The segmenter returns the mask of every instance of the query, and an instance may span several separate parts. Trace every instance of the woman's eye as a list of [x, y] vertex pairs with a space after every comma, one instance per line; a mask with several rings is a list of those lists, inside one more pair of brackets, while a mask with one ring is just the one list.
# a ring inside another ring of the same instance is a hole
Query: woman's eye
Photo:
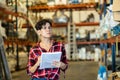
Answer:
[[48, 27], [48, 29], [51, 29], [51, 27]]
[[43, 29], [46, 29], [46, 27], [43, 27]]
[[51, 29], [51, 27], [43, 27], [43, 29]]

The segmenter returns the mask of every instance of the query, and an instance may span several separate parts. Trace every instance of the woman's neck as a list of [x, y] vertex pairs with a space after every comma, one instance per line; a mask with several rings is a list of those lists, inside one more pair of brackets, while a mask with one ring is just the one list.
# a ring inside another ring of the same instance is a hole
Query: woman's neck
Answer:
[[46, 38], [45, 40], [41, 40], [40, 45], [41, 47], [48, 51], [49, 51], [50, 47], [51, 49], [52, 44], [52, 40], [48, 39], [48, 41]]
[[43, 44], [51, 44], [51, 39], [43, 39], [42, 37], [41, 42]]

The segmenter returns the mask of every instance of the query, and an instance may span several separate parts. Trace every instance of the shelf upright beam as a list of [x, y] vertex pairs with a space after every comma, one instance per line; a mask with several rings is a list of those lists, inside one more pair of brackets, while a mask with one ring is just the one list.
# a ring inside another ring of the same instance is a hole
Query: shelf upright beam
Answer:
[[[102, 4], [101, 3], [99, 4], [100, 10], [103, 10], [102, 9]], [[100, 22], [102, 19], [102, 13], [100, 13]], [[101, 12], [102, 12], [103, 11], [101, 11]]]
[[[102, 18], [103, 6], [103, 0], [100, 0], [99, 6], [100, 6], [101, 13], [100, 14], [100, 24], [102, 20]], [[102, 52], [104, 48], [104, 44], [102, 43], [100, 43], [100, 48]], [[102, 55], [100, 59], [103, 63], [104, 59], [103, 56]]]
[[104, 17], [106, 14], [106, 0], [104, 0], [103, 6], [105, 7], [103, 8], [104, 10], [103, 9], [104, 13]]
[[[104, 59], [105, 66], [107, 67], [107, 58], [108, 50], [107, 52], [108, 46], [108, 44], [106, 43], [104, 43], [105, 54]], [[107, 70], [106, 75], [108, 78], [108, 72]]]
[[[16, 66], [16, 70], [19, 70], [20, 69], [19, 64], [19, 56], [18, 47], [18, 43], [15, 44], [17, 44], [16, 47], [16, 54], [17, 52], [16, 59], [17, 60], [16, 63], [17, 61]], [[18, 7], [17, 2], [19, 1], [15, 0], [15, 12], [17, 13], [18, 12], [17, 7], [18, 9], [17, 5]], [[16, 15], [16, 32], [18, 32], [18, 19]]]
[[[26, 16], [27, 14], [27, 18], [29, 18], [28, 12], [29, 14], [28, 7], [29, 7], [28, 0], [26, 0], [26, 5], [27, 11]], [[26, 19], [27, 25], [27, 30], [29, 27], [29, 21], [30, 20]]]
[[[105, 54], [104, 59], [105, 66], [107, 67], [107, 44], [109, 43], [104, 43]], [[107, 0], [104, 0], [103, 7], [104, 5], [103, 12], [104, 10], [103, 14], [104, 12], [104, 18], [105, 16], [107, 11], [106, 10], [106, 6]], [[106, 39], [107, 35], [108, 34], [105, 34], [104, 39]], [[108, 78], [108, 72], [106, 73], [107, 75]]]
[[[112, 49], [112, 72], [113, 72], [117, 71], [115, 70], [116, 60], [116, 51], [115, 47], [116, 49], [115, 43], [112, 43], [111, 47]], [[114, 80], [114, 77], [111, 79]]]
[[[27, 18], [29, 18], [28, 12], [29, 14], [28, 6], [29, 8], [28, 0], [26, 0], [27, 13]], [[29, 55], [30, 47], [31, 47], [28, 43], [28, 45], [26, 45], [27, 51]], [[28, 19], [26, 20], [27, 24], [27, 29], [28, 29], [30, 25], [29, 24], [29, 20]]]
[[105, 54], [104, 58], [105, 64], [106, 67], [107, 65], [107, 43], [104, 44]]
[[110, 4], [113, 4], [113, 0], [110, 0]]
[[[104, 48], [104, 44], [103, 43], [100, 43], [100, 48], [102, 52]], [[101, 56], [100, 60], [103, 62], [104, 61], [103, 56]], [[102, 55], [102, 54], [101, 54]]]
[[[28, 5], [28, 0], [26, 0], [26, 5], [27, 11], [26, 15], [27, 13], [27, 19], [29, 17], [28, 14], [29, 10], [28, 12], [29, 3]], [[28, 19], [27, 21], [27, 25], [29, 23]]]
[[[100, 21], [102, 21], [102, 12], [105, 18], [106, 12], [106, 0], [100, 0], [100, 6], [101, 12], [100, 17]], [[107, 65], [107, 60], [106, 62], [107, 58], [107, 43], [101, 43], [103, 46], [104, 51], [105, 49], [105, 54], [103, 58], [102, 57], [104, 64], [105, 62], [106, 67]], [[108, 34], [105, 34], [104, 39], [106, 39], [106, 35]]]
[[[100, 43], [101, 52], [102, 51], [105, 52], [105, 54], [101, 56], [101, 61], [105, 63], [105, 66], [107, 66], [107, 44], [106, 43], [104, 44], [105, 43]], [[104, 50], [105, 51], [103, 51], [103, 50]]]

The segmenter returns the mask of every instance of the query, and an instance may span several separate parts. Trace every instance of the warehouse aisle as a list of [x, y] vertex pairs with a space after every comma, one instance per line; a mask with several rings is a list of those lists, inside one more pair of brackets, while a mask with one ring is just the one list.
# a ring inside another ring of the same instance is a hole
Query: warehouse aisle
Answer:
[[[70, 61], [69, 63], [69, 67], [67, 71], [66, 72], [66, 76], [65, 80], [96, 80], [97, 76], [98, 67], [98, 63], [93, 61], [75, 61], [77, 62], [73, 61]], [[28, 75], [27, 77], [26, 70], [22, 70], [20, 71], [19, 71], [12, 73], [12, 76], [13, 80], [22, 80], [20, 79], [25, 80], [29, 80], [30, 78]], [[61, 79], [59, 80], [64, 80], [63, 75], [62, 73], [61, 75]]]

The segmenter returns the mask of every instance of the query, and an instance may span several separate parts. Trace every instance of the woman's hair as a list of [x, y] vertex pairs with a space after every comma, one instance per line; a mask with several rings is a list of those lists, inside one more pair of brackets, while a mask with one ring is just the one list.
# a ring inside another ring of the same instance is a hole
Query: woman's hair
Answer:
[[52, 27], [52, 20], [50, 19], [43, 19], [39, 21], [38, 21], [35, 26], [36, 30], [41, 30], [43, 25], [46, 25], [44, 24], [49, 23]]

